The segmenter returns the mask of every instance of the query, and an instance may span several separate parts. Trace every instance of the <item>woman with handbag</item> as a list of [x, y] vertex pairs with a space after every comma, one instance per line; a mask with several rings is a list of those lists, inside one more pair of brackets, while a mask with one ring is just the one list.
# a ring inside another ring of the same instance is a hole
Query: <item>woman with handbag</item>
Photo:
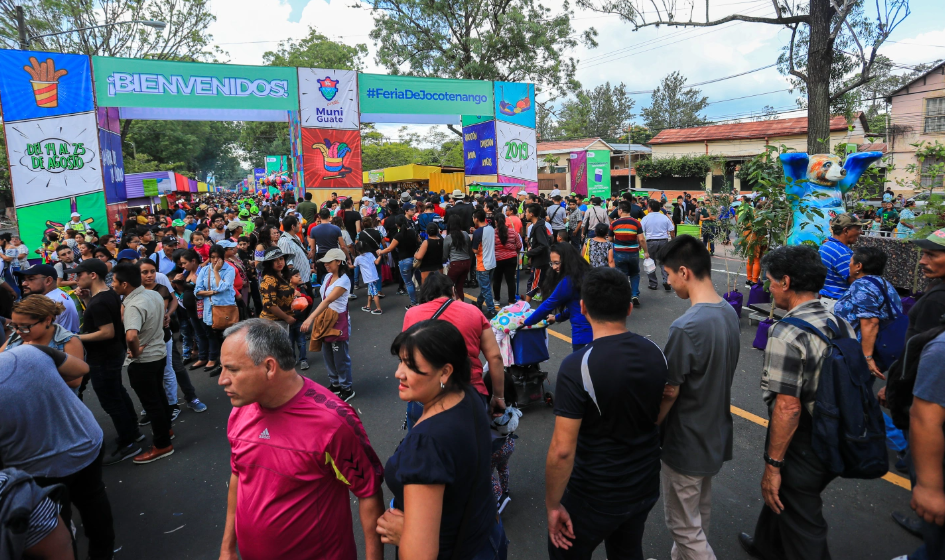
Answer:
[[323, 337], [322, 352], [330, 380], [330, 390], [347, 402], [356, 395], [352, 387], [353, 380], [349, 349], [350, 329], [348, 302], [352, 284], [347, 274], [347, 257], [341, 249], [331, 249], [319, 260], [328, 272], [321, 280], [320, 292], [321, 302], [301, 326], [301, 332], [310, 332], [317, 318], [329, 308], [339, 316], [332, 328], [340, 331], [340, 335]]
[[236, 274], [235, 268], [226, 262], [226, 248], [214, 244], [210, 249], [209, 256], [210, 264], [201, 268], [197, 277], [194, 293], [202, 303], [203, 309], [202, 316], [204, 329], [209, 343], [208, 361], [205, 369], [211, 377], [220, 374], [222, 368], [216, 363], [219, 357], [223, 339], [223, 331], [238, 321], [238, 309], [236, 303], [236, 294], [233, 285]]
[[441, 320], [426, 320], [415, 324], [396, 337], [391, 348], [392, 354], [401, 358], [397, 373], [400, 400], [421, 402], [424, 406], [421, 417], [400, 444], [385, 466], [385, 481], [394, 496], [391, 508], [378, 519], [377, 530], [384, 543], [398, 546], [400, 558], [437, 558], [441, 560], [504, 560], [507, 555], [507, 541], [491, 489], [491, 442], [489, 421], [483, 401], [470, 386], [470, 365], [463, 336], [452, 323]]

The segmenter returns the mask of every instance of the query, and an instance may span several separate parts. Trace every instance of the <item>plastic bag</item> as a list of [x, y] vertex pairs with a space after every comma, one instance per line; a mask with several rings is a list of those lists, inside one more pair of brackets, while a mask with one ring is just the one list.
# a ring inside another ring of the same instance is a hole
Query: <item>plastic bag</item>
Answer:
[[646, 258], [643, 262], [643, 267], [644, 271], [648, 274], [655, 272], [656, 268], [655, 261], [651, 258]]

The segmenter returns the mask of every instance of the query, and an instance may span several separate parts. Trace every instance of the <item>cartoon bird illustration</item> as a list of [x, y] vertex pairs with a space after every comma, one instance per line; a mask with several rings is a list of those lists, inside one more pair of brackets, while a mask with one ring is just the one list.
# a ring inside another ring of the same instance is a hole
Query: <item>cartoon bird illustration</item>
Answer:
[[332, 173], [337, 173], [335, 175], [324, 177], [324, 179], [331, 179], [342, 178], [352, 172], [352, 168], [347, 166], [343, 165], [343, 160], [352, 150], [346, 143], [342, 142], [332, 143], [327, 137], [323, 143], [312, 144], [312, 148], [320, 151], [323, 156], [323, 165], [325, 170]]
[[49, 58], [44, 62], [40, 63], [35, 57], [30, 57], [31, 66], [24, 66], [23, 68], [31, 77], [31, 82], [37, 106], [44, 108], [54, 108], [58, 106], [58, 80], [69, 73], [66, 69], [55, 70], [55, 63], [53, 59]]

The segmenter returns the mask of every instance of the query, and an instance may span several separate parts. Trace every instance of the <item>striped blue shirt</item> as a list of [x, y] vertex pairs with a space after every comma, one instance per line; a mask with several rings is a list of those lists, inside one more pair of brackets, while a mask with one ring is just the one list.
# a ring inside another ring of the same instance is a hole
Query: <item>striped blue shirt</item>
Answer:
[[853, 253], [849, 247], [831, 236], [820, 248], [819, 252], [823, 263], [827, 268], [827, 274], [823, 289], [819, 291], [821, 295], [834, 299], [839, 299], [846, 291], [849, 285], [847, 281], [850, 274], [850, 260]]

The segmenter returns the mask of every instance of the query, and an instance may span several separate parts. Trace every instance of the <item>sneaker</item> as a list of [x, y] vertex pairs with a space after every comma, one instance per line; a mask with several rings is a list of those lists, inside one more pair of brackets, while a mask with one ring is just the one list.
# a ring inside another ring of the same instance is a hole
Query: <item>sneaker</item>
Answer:
[[753, 282], [749, 280], [746, 280], [745, 285], [747, 287], [751, 287], [753, 286]]
[[406, 295], [407, 293], [408, 292], [404, 289], [398, 289], [397, 292], [398, 295]]
[[163, 458], [168, 457], [174, 453], [174, 449], [172, 445], [165, 448], [157, 448], [153, 446], [146, 452], [140, 454], [134, 457], [133, 462], [135, 464], [145, 464], [153, 462]]
[[138, 425], [141, 426], [150, 425], [151, 421], [146, 411], [142, 411], [138, 419]]
[[169, 436], [171, 440], [175, 439], [176, 437], [175, 433], [174, 433], [173, 429], [170, 429], [169, 432]]
[[365, 312], [370, 313], [372, 312], [372, 310], [369, 306], [365, 306], [360, 309]]
[[105, 457], [102, 463], [104, 465], [111, 465], [116, 464], [128, 458], [134, 457], [142, 452], [142, 448], [135, 443], [130, 443], [126, 445], [117, 445], [114, 450]]
[[356, 294], [351, 293], [348, 297], [352, 300], [357, 299], [358, 299], [358, 296]]
[[381, 299], [382, 299], [386, 297], [385, 294], [381, 293], [380, 293], [375, 296]]
[[670, 284], [668, 283], [663, 283], [664, 290], [668, 292], [673, 290]]
[[652, 290], [656, 290], [659, 288], [655, 285], [648, 285], [648, 289]]
[[383, 313], [381, 309], [375, 309], [370, 313], [373, 315], [382, 315], [382, 313]]
[[408, 304], [406, 305], [405, 306], [405, 310], [408, 310], [412, 308], [413, 306], [413, 304]]
[[498, 514], [502, 514], [502, 513], [511, 500], [509, 493], [503, 493], [500, 497], [497, 504], [497, 510]]
[[197, 398], [196, 398], [191, 401], [187, 403], [187, 407], [197, 413], [205, 412], [208, 406], [203, 403]]
[[338, 395], [342, 390], [341, 386], [339, 385], [334, 385], [334, 384], [330, 386], [330, 391], [335, 394]]
[[350, 388], [341, 388], [337, 394], [340, 399], [346, 402], [350, 401], [356, 394], [354, 390]]
[[299, 363], [299, 368], [302, 370], [307, 370], [311, 367], [310, 366], [306, 359], [301, 359]]
[[632, 303], [634, 307], [637, 307], [641, 305], [640, 301], [638, 297], [632, 297]]
[[177, 419], [181, 412], [181, 408], [179, 405], [175, 404], [176, 405], [172, 405], [171, 422], [173, 422]]

